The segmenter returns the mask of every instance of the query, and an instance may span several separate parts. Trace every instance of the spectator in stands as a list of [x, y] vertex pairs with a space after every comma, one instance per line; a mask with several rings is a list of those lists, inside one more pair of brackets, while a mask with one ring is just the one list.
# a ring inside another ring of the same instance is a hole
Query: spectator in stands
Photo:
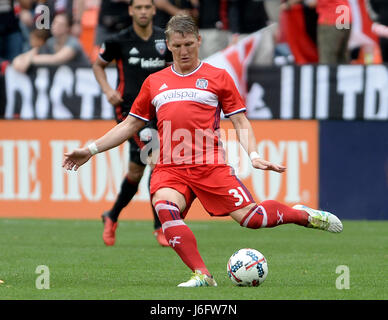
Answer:
[[42, 48], [41, 52], [33, 57], [32, 62], [35, 65], [49, 64], [56, 65], [71, 62], [72, 64], [89, 65], [90, 63], [83, 50], [78, 39], [71, 34], [72, 26], [72, 19], [65, 13], [55, 15], [51, 29], [52, 37], [48, 39], [46, 43]]
[[294, 58], [296, 64], [316, 63], [319, 62], [317, 44], [317, 16], [315, 7], [316, 5], [316, 0], [283, 0], [280, 6], [278, 38], [278, 42], [280, 39], [280, 46], [278, 47], [280, 55], [288, 56], [287, 50], [283, 52], [286, 47], [281, 44], [285, 40]]
[[[228, 0], [227, 4], [228, 10], [228, 28], [230, 32], [230, 37], [229, 44], [234, 45], [239, 41], [253, 33], [266, 27], [270, 24], [269, 18], [263, 2], [254, 0]], [[275, 25], [262, 31], [260, 40], [251, 60], [251, 64], [258, 65], [272, 65], [275, 48], [275, 35], [276, 27]]]
[[71, 63], [75, 65], [91, 65], [83, 50], [77, 38], [71, 35], [71, 28], [72, 24], [70, 18], [67, 14], [63, 13], [55, 16], [52, 25], [51, 31], [52, 35], [41, 48], [34, 48], [26, 53], [27, 63], [23, 65], [21, 69], [18, 68], [19, 71], [24, 72], [28, 69], [30, 65], [59, 65], [67, 63]]
[[30, 0], [31, 5], [28, 9], [21, 7], [18, 13], [19, 22], [19, 26], [23, 37], [23, 52], [25, 52], [31, 49], [30, 44], [30, 35], [29, 37], [30, 32], [34, 29], [35, 25], [34, 24], [34, 16], [33, 11], [34, 13], [35, 0]]
[[72, 24], [71, 33], [74, 36], [79, 38], [81, 34], [82, 30], [82, 17], [86, 7], [85, 0], [73, 0], [72, 3], [72, 10], [70, 14], [72, 20]]
[[35, 11], [33, 19], [35, 19], [43, 13], [37, 10], [39, 5], [43, 5], [48, 7], [50, 15], [50, 22], [53, 21], [56, 15], [64, 13], [68, 15], [72, 22], [71, 25], [71, 34], [76, 37], [80, 36], [82, 28], [81, 27], [81, 21], [85, 8], [85, 0], [29, 0], [34, 2], [35, 7]]
[[268, 25], [269, 19], [263, 2], [252, 0], [228, 0], [228, 13], [229, 29], [232, 34], [232, 44], [237, 42], [240, 39], [245, 36], [263, 28]]
[[199, 11], [198, 22], [199, 31], [202, 38], [199, 55], [201, 60], [217, 52], [227, 47], [229, 43], [229, 36], [227, 14], [227, 0], [199, 0], [197, 6]]
[[177, 14], [181, 13], [185, 13], [193, 15], [193, 7], [192, 2], [196, 1], [184, 0], [154, 0], [155, 5], [157, 10], [154, 19], [153, 24], [161, 28], [165, 29], [167, 23], [171, 17]]
[[[23, 52], [23, 37], [19, 25], [19, 20], [15, 13], [14, 6], [15, 0], [0, 0], [0, 58], [10, 61], [15, 57]], [[26, 9], [30, 8], [30, 0], [19, 0], [20, 7]]]
[[350, 62], [350, 54], [348, 48], [348, 44], [351, 32], [351, 10], [347, 0], [316, 0], [316, 8], [318, 16], [318, 22], [317, 41], [319, 56], [319, 63], [328, 64], [342, 64]]
[[381, 63], [381, 53], [378, 36], [373, 32], [372, 28], [373, 22], [368, 11], [366, 0], [348, 0], [352, 15], [352, 24], [351, 33], [348, 45], [351, 59], [351, 64], [368, 64]]
[[381, 30], [384, 32], [376, 32], [379, 36], [379, 42], [381, 51], [382, 59], [384, 63], [388, 63], [388, 30], [378, 25], [379, 24], [384, 26], [388, 28], [388, 1], [374, 0], [369, 0], [370, 5], [376, 16], [374, 20], [378, 23], [373, 29], [376, 30]]
[[102, 0], [98, 18], [98, 23], [96, 32], [95, 43], [97, 46], [101, 46], [105, 41], [108, 38], [116, 34], [120, 31], [128, 27], [132, 24], [132, 19], [128, 14], [128, 10], [129, 0], [119, 0], [115, 1], [107, 0]]
[[29, 39], [29, 40], [31, 48], [39, 48], [43, 47], [43, 46], [50, 37], [51, 35], [49, 30], [43, 29], [34, 29], [30, 32]]
[[[35, 29], [30, 32], [29, 37], [29, 44], [32, 49], [35, 49], [39, 51], [40, 48], [45, 44], [47, 40], [50, 36], [50, 32], [48, 30], [44, 29]], [[32, 52], [26, 52], [19, 55], [13, 59], [12, 64], [15, 70], [19, 71], [20, 72], [25, 72], [28, 68], [30, 64], [30, 60], [32, 57]]]
[[7, 104], [7, 98], [5, 81], [5, 77], [3, 76], [5, 73], [5, 71], [10, 61], [0, 58], [0, 96], [2, 97], [0, 100], [0, 117], [4, 117], [5, 113], [5, 109]]

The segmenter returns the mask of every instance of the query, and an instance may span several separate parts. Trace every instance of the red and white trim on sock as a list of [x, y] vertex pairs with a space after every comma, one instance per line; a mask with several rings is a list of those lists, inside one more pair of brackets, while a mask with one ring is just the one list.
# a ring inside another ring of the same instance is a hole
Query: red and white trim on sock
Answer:
[[267, 215], [264, 208], [263, 207], [256, 204], [255, 206], [250, 209], [250, 210], [244, 217], [240, 223], [240, 225], [244, 227], [256, 229], [257, 228], [265, 227], [267, 223]]
[[302, 210], [297, 210], [273, 200], [266, 200], [255, 206], [251, 208], [247, 214], [243, 218], [240, 223], [241, 226], [254, 229], [275, 227], [279, 225], [292, 223], [303, 226], [307, 226], [308, 222], [308, 213]]
[[162, 225], [162, 229], [169, 244], [176, 252], [187, 266], [193, 271], [198, 270], [205, 274], [210, 275], [198, 251], [196, 238], [189, 227], [184, 222], [181, 218], [179, 208], [175, 203], [168, 201], [160, 200], [155, 203], [155, 209]]

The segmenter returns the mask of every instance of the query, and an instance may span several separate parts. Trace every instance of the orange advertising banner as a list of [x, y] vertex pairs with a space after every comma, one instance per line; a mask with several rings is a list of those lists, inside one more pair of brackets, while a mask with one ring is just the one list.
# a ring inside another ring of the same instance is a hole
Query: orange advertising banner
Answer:
[[[99, 219], [103, 211], [110, 209], [119, 191], [122, 180], [128, 169], [128, 143], [95, 156], [77, 172], [68, 172], [62, 168], [63, 153], [88, 144], [108, 131], [115, 123], [111, 121], [101, 120], [86, 121], [82, 120], [61, 121], [57, 120], [34, 121], [4, 120], [0, 122], [0, 217], [11, 217]], [[289, 120], [251, 121], [257, 141], [257, 151], [265, 159], [285, 165], [288, 170], [283, 174], [253, 169], [246, 153], [239, 146], [232, 124], [229, 120], [221, 120], [223, 142], [230, 165], [234, 168], [237, 175], [250, 191], [257, 202], [269, 199], [273, 199], [289, 205], [300, 203], [313, 207], [318, 207], [318, 174], [319, 170], [318, 155], [318, 121]], [[149, 200], [148, 185], [149, 168], [147, 167], [137, 193], [133, 200], [122, 212], [120, 219], [153, 219]], [[211, 218], [196, 199], [187, 216], [188, 220], [205, 220]]]

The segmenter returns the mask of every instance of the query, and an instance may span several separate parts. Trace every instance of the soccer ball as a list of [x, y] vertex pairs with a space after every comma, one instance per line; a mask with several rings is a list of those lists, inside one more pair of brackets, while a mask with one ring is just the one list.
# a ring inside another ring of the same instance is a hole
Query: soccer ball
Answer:
[[244, 248], [239, 250], [232, 255], [229, 260], [227, 264], [227, 273], [232, 282], [236, 285], [241, 286], [258, 286], [263, 283], [266, 278], [268, 274], [268, 268], [267, 261], [263, 254], [256, 250], [248, 248]]

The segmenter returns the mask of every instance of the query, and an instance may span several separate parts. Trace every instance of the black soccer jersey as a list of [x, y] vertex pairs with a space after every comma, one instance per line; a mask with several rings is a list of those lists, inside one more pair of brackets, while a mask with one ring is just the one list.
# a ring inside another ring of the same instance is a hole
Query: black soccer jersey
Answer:
[[168, 63], [172, 63], [172, 54], [167, 48], [164, 32], [161, 28], [154, 26], [152, 36], [146, 41], [140, 38], [135, 32], [132, 26], [105, 41], [101, 47], [100, 54], [100, 58], [107, 62], [116, 60], [117, 72], [117, 85], [116, 89], [121, 93], [124, 101], [116, 107], [115, 113], [117, 122], [125, 119], [129, 112], [132, 104], [137, 96], [144, 81], [149, 75], [166, 67]]

